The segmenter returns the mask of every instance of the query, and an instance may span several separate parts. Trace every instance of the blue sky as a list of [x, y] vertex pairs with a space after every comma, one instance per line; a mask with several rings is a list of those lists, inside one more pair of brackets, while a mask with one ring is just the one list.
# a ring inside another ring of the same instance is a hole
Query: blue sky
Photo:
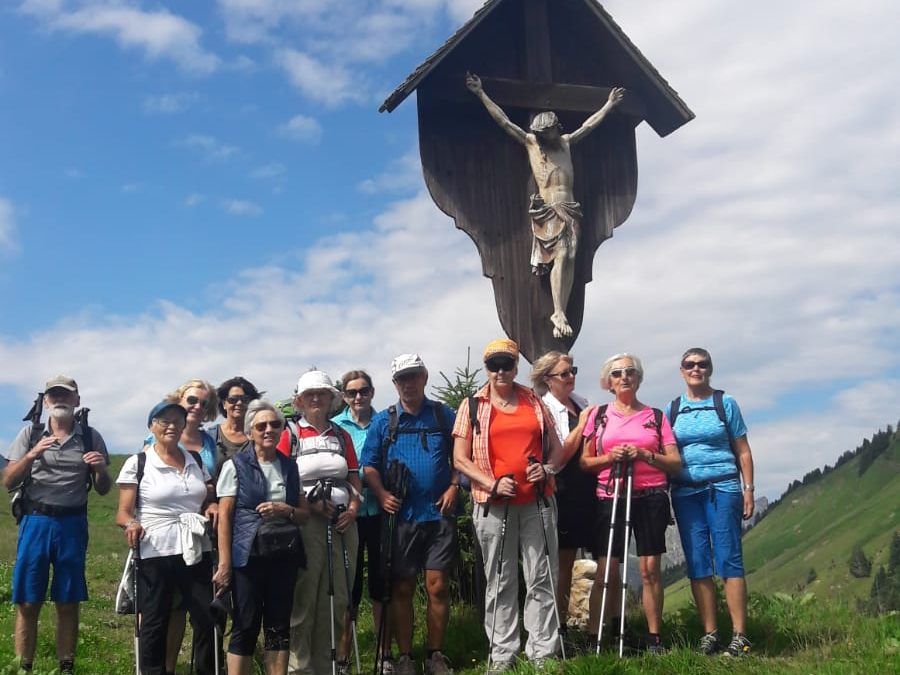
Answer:
[[[433, 206], [420, 180], [414, 98], [389, 115], [376, 113], [382, 99], [476, 9], [478, 0], [349, 0], [342, 2], [228, 0], [206, 3], [165, 3], [134, 0], [29, 0], [2, 4], [0, 21], [0, 446], [9, 443], [33, 394], [50, 375], [65, 371], [78, 379], [95, 423], [115, 451], [130, 452], [142, 435], [142, 417], [153, 402], [191, 376], [218, 381], [239, 372], [279, 397], [288, 395], [300, 373], [314, 363], [334, 374], [364, 365], [376, 376], [378, 406], [391, 401], [388, 364], [396, 352], [421, 351], [436, 381], [501, 331], [473, 243]], [[763, 493], [775, 497], [790, 480], [830, 461], [877, 428], [900, 418], [898, 190], [900, 149], [900, 79], [893, 28], [900, 23], [898, 3], [873, 0], [865, 11], [834, 0], [819, 2], [815, 14], [775, 1], [731, 6], [712, 0], [613, 2], [603, 4], [698, 116], [665, 140], [644, 125], [638, 129], [639, 191], [633, 214], [597, 254], [587, 296], [585, 325], [573, 352], [582, 369], [577, 388], [594, 400], [607, 400], [595, 381], [600, 362], [613, 352], [633, 351], [645, 360], [644, 402], [661, 406], [680, 390], [677, 362], [684, 347], [700, 343], [714, 352], [717, 385], [736, 395], [746, 414]]]

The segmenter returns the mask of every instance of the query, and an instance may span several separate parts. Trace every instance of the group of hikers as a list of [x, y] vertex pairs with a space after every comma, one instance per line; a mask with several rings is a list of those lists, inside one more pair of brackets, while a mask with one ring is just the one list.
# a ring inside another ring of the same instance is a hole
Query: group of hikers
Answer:
[[[754, 513], [753, 462], [741, 411], [733, 398], [711, 387], [712, 358], [704, 348], [688, 348], [679, 364], [687, 389], [663, 410], [644, 405], [637, 395], [645, 374], [639, 357], [626, 353], [612, 355], [600, 367], [600, 385], [613, 399], [595, 406], [574, 392], [577, 369], [571, 356], [553, 351], [534, 361], [530, 387], [517, 383], [519, 349], [511, 339], [490, 341], [482, 355], [488, 383], [453, 409], [426, 396], [428, 370], [418, 354], [400, 354], [390, 364], [397, 401], [378, 413], [373, 408], [374, 384], [365, 370], [351, 370], [336, 383], [324, 371], [310, 370], [299, 377], [288, 416], [244, 377], [232, 377], [216, 387], [201, 379], [186, 382], [150, 408], [141, 450], [126, 460], [116, 480], [120, 493], [116, 518], [129, 547], [128, 578], [121, 585], [135, 612], [136, 671], [145, 675], [174, 673], [188, 617], [192, 628], [191, 672], [249, 675], [261, 629], [266, 673], [322, 675], [360, 671], [356, 616], [366, 579], [376, 633], [375, 672], [408, 675], [419, 671], [413, 656], [413, 599], [421, 576], [426, 600], [424, 673], [434, 675], [453, 673], [444, 649], [450, 609], [450, 579], [458, 554], [457, 522], [467, 491], [472, 498], [472, 521], [486, 579], [484, 629], [489, 641], [488, 674], [511, 669], [521, 656], [519, 566], [524, 576], [524, 658], [537, 665], [568, 656], [567, 613], [574, 561], [580, 552], [589, 552], [597, 562], [587, 629], [594, 650], [616, 645], [623, 654], [628, 542], [634, 534], [648, 631], [640, 645], [651, 654], [663, 653], [661, 557], [672, 512], [678, 524], [691, 586], [704, 632], [697, 648], [705, 654], [747, 655], [745, 580], [741, 549], [741, 521]], [[73, 673], [81, 602], [86, 601], [87, 491], [105, 494], [111, 489], [108, 451], [100, 434], [88, 425], [75, 380], [61, 375], [48, 381], [25, 426], [7, 450], [3, 482], [14, 494], [14, 512], [20, 521], [11, 597], [16, 606], [15, 651], [28, 671], [35, 656], [38, 618], [53, 568], [50, 598], [57, 610], [56, 646], [60, 673]], [[717, 634], [715, 574], [722, 578], [734, 633], [727, 642]], [[41, 403], [50, 412], [46, 425], [41, 422]]]

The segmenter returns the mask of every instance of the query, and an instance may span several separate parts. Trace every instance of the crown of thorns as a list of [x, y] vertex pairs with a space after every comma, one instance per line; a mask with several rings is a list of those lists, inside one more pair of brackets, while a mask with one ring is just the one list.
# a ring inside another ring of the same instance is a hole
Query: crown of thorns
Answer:
[[562, 126], [554, 112], [550, 111], [540, 113], [534, 117], [530, 124], [530, 130], [536, 133], [540, 133], [555, 127], [562, 130]]

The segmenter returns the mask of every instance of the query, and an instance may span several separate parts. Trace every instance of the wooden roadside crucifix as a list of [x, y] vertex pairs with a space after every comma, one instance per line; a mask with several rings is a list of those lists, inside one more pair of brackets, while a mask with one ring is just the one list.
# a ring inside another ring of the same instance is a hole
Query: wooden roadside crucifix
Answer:
[[[499, 317], [506, 333], [519, 343], [522, 353], [531, 361], [552, 348], [568, 352], [580, 332], [584, 311], [584, 286], [591, 278], [595, 251], [630, 214], [637, 190], [636, 125], [645, 120], [663, 137], [693, 118], [693, 114], [597, 2], [590, 0], [490, 0], [410, 76], [380, 107], [390, 112], [415, 89], [418, 97], [419, 145], [426, 184], [434, 200], [478, 246], [484, 273], [492, 280]], [[558, 133], [557, 123], [572, 134]]]

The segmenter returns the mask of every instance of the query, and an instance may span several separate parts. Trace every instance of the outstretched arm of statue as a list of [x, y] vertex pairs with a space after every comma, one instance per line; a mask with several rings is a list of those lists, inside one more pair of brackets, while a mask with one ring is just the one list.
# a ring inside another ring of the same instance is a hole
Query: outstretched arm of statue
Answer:
[[469, 90], [479, 98], [493, 119], [511, 136], [517, 141], [524, 145], [526, 140], [526, 132], [510, 120], [504, 111], [484, 92], [481, 80], [476, 74], [471, 73], [467, 73], [466, 78], [466, 85]]
[[608, 113], [612, 111], [622, 100], [625, 93], [625, 89], [621, 87], [614, 87], [611, 90], [607, 101], [601, 109], [589, 117], [579, 129], [569, 135], [569, 142], [573, 144], [577, 142], [600, 125]]

